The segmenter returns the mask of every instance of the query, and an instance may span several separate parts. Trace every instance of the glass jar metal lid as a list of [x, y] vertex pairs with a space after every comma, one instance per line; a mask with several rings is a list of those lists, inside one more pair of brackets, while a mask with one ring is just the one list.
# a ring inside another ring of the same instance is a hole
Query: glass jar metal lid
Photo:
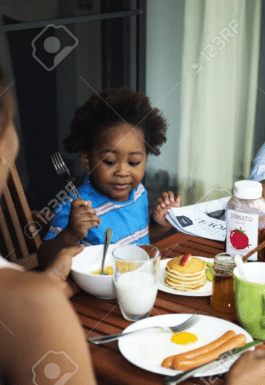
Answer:
[[227, 276], [232, 276], [233, 270], [236, 265], [235, 262], [234, 255], [227, 253], [221, 253], [217, 255], [216, 255], [214, 259], [214, 261], [213, 270], [215, 274]]

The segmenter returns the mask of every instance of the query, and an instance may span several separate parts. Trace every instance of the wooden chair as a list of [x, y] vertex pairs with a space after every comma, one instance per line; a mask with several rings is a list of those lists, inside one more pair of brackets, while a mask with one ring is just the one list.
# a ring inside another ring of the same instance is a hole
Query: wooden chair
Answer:
[[9, 261], [17, 263], [28, 269], [36, 268], [38, 264], [36, 252], [41, 243], [41, 239], [37, 229], [22, 186], [15, 164], [14, 163], [10, 170], [10, 174], [7, 185], [3, 192], [0, 209], [0, 245], [1, 255], [9, 260]]

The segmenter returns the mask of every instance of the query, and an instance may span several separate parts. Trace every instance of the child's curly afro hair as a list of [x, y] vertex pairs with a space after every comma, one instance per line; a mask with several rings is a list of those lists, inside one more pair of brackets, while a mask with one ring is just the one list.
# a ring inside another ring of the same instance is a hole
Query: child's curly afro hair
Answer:
[[147, 154], [151, 153], [158, 156], [160, 153], [159, 147], [166, 141], [166, 131], [167, 127], [166, 122], [158, 109], [150, 106], [149, 98], [142, 93], [137, 93], [128, 88], [105, 89], [99, 94], [93, 94], [84, 105], [76, 109], [75, 115], [71, 123], [71, 130], [69, 135], [65, 138], [64, 143], [66, 151], [70, 153], [82, 151], [90, 153], [93, 146], [96, 135], [102, 129], [111, 127], [121, 122], [125, 122], [140, 129], [144, 132], [144, 136], [146, 144], [146, 150]]

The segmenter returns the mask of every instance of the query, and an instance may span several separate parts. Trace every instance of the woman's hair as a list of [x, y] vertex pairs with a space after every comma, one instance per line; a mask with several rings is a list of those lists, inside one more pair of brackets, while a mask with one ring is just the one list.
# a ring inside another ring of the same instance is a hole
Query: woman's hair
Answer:
[[90, 153], [95, 141], [96, 135], [103, 129], [108, 128], [123, 122], [143, 130], [147, 154], [151, 153], [157, 155], [161, 154], [159, 148], [166, 140], [166, 133], [167, 125], [159, 110], [150, 106], [149, 98], [142, 93], [137, 93], [128, 88], [116, 88], [114, 89], [105, 89], [99, 94], [93, 94], [84, 105], [76, 109], [75, 115], [71, 123], [71, 130], [69, 135], [65, 138], [64, 143], [66, 151], [70, 153], [82, 151]]
[[3, 70], [0, 65], [0, 140], [2, 140], [2, 138], [8, 126], [8, 125], [12, 118], [13, 110], [13, 102], [10, 90], [8, 88], [8, 82], [5, 74]]

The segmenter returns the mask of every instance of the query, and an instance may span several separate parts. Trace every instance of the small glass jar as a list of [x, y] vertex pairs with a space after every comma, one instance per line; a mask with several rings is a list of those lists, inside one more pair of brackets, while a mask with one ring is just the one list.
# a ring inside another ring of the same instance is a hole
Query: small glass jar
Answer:
[[214, 259], [213, 272], [213, 293], [211, 297], [211, 306], [216, 310], [223, 313], [236, 313], [235, 304], [234, 292], [233, 287], [233, 270], [236, 265], [235, 264], [234, 255], [227, 253], [221, 253], [216, 255]]

